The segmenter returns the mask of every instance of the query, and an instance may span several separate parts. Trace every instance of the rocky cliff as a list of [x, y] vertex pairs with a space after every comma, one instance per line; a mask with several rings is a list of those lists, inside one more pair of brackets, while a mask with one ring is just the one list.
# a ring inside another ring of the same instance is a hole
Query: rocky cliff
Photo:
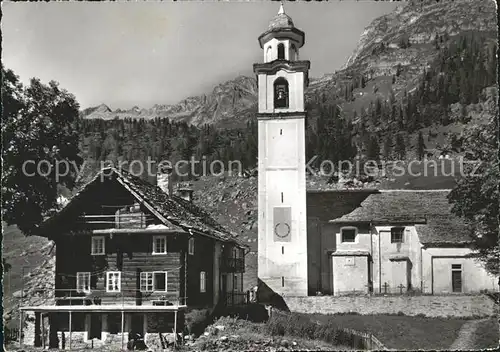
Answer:
[[[309, 101], [315, 95], [322, 95], [335, 98], [346, 115], [367, 107], [375, 98], [387, 99], [391, 88], [398, 95], [405, 90], [409, 92], [416, 87], [418, 76], [429, 67], [439, 52], [433, 42], [443, 36], [451, 37], [467, 32], [481, 32], [490, 33], [492, 40], [496, 40], [496, 4], [490, 0], [458, 0], [454, 1], [416, 0], [399, 7], [391, 13], [376, 19], [362, 33], [357, 47], [342, 69], [317, 79], [312, 79], [306, 94]], [[240, 126], [253, 117], [257, 109], [257, 91], [256, 80], [250, 77], [240, 76], [233, 80], [219, 84], [211, 93], [199, 96], [189, 97], [174, 105], [156, 105], [150, 108], [134, 108], [127, 110], [118, 109], [113, 111], [103, 104], [97, 107], [84, 110], [81, 115], [86, 118], [145, 118], [166, 117], [197, 125], [212, 124], [221, 127], [228, 128]], [[366, 86], [355, 90], [353, 99], [342, 101], [342, 88], [356, 76], [366, 76]], [[397, 78], [392, 82], [393, 78], [397, 73]], [[313, 63], [315, 58], [309, 58]]]
[[245, 123], [252, 115], [255, 111], [257, 100], [257, 88], [255, 79], [239, 75], [236, 79], [217, 85], [210, 94], [203, 95], [199, 96], [189, 97], [174, 105], [155, 105], [149, 109], [134, 107], [128, 110], [124, 110], [118, 109], [113, 111], [104, 104], [94, 108], [90, 108], [82, 111], [81, 116], [87, 118], [99, 118], [103, 119], [126, 118], [140, 118], [151, 119], [157, 117], [167, 117], [174, 120], [187, 122], [189, 124], [200, 125], [207, 123], [222, 126], [226, 128], [240, 125]]

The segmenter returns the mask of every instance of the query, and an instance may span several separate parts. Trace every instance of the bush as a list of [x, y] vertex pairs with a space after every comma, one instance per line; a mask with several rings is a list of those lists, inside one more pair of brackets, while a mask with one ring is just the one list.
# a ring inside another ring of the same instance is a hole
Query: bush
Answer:
[[204, 331], [206, 327], [212, 323], [211, 313], [209, 309], [201, 309], [199, 310], [195, 309], [190, 311], [185, 314], [185, 326], [189, 334], [193, 334], [197, 336], [201, 335]]
[[239, 319], [248, 320], [254, 322], [259, 323], [267, 321], [269, 317], [267, 309], [263, 305], [255, 303], [236, 307], [227, 307], [223, 309], [219, 309], [214, 315], [218, 318], [224, 316], [238, 317]]

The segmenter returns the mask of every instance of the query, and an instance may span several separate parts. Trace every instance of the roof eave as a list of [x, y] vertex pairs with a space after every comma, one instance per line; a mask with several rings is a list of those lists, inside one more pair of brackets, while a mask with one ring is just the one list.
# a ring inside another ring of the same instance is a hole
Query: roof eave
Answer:
[[305, 41], [305, 33], [297, 28], [293, 27], [291, 28], [273, 28], [269, 29], [260, 35], [258, 38], [259, 43], [261, 48], [264, 48], [264, 44], [273, 38], [282, 38], [284, 37], [296, 41], [299, 49], [304, 45]]

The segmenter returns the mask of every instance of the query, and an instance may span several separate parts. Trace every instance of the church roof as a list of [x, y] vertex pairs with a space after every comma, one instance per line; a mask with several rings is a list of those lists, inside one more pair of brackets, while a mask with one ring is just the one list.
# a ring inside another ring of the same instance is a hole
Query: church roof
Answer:
[[299, 48], [303, 46], [304, 42], [305, 35], [302, 31], [295, 27], [291, 17], [286, 14], [283, 8], [283, 4], [281, 4], [280, 9], [278, 13], [270, 22], [268, 28], [264, 33], [259, 36], [259, 42], [261, 47], [263, 47], [264, 43], [277, 36], [290, 38], [294, 40]]
[[281, 3], [279, 11], [277, 15], [270, 21], [269, 28], [270, 30], [274, 29], [283, 28], [294, 28], [294, 25], [292, 20], [285, 12], [283, 6], [283, 4]]
[[[353, 193], [351, 196], [360, 200], [355, 206], [349, 201], [351, 209], [341, 214], [336, 214], [331, 217], [330, 223], [339, 223], [343, 224], [354, 223], [369, 223], [382, 225], [403, 224], [414, 224], [421, 242], [425, 244], [464, 244], [471, 241], [471, 232], [469, 226], [460, 218], [451, 213], [451, 205], [448, 200], [449, 190], [386, 190], [369, 193]], [[335, 199], [338, 203], [343, 204], [347, 201], [339, 202], [338, 194]], [[308, 213], [312, 215], [308, 203]], [[344, 193], [344, 199], [350, 197]]]

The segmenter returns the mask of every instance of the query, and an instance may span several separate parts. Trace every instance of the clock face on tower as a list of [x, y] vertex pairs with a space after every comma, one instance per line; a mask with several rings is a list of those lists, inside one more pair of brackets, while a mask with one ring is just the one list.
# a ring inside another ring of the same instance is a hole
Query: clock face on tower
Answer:
[[290, 226], [289, 224], [285, 222], [281, 222], [281, 223], [276, 224], [275, 229], [275, 234], [280, 238], [286, 238], [290, 233]]
[[280, 242], [291, 242], [291, 207], [274, 207], [273, 218], [274, 218], [273, 223], [273, 232], [274, 240]]

